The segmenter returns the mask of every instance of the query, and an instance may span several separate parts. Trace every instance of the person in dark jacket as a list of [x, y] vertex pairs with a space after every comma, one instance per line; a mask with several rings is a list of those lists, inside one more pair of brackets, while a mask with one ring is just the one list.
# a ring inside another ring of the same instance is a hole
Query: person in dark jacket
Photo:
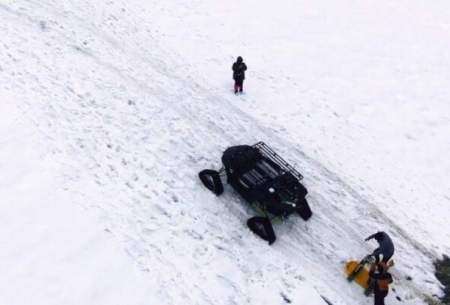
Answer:
[[375, 259], [375, 263], [377, 264], [381, 262], [387, 263], [392, 257], [394, 253], [394, 245], [390, 237], [387, 233], [381, 231], [371, 235], [364, 240], [366, 241], [370, 241], [368, 240], [375, 239], [378, 243], [379, 247], [374, 250], [370, 256], [371, 256]]
[[374, 305], [385, 305], [384, 300], [388, 294], [389, 288], [389, 284], [393, 283], [392, 275], [387, 271], [388, 267], [385, 263], [382, 262], [372, 266], [369, 273], [369, 287], [366, 292], [367, 296], [373, 289], [374, 295]]
[[245, 78], [245, 72], [247, 69], [247, 67], [243, 60], [241, 56], [238, 56], [236, 61], [232, 66], [233, 74], [233, 78], [235, 82], [234, 87], [235, 94], [236, 94], [243, 91], [243, 82]]
[[392, 241], [388, 234], [381, 231], [371, 235], [364, 240], [367, 241], [374, 239], [378, 242], [379, 247], [374, 250], [372, 254], [368, 255], [361, 260], [359, 266], [346, 278], [350, 281], [352, 281], [364, 267], [366, 264], [371, 266], [375, 266], [381, 263], [387, 264], [388, 268], [393, 265], [393, 261], [390, 261], [394, 253], [394, 246]]

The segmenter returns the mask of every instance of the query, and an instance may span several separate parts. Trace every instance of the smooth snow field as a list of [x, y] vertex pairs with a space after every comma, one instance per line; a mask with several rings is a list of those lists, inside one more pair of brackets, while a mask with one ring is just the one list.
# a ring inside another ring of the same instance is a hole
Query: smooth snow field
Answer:
[[[358, 285], [346, 281], [343, 269], [346, 260], [362, 258], [376, 247], [375, 241], [364, 242], [364, 238], [380, 229], [390, 234], [396, 246], [391, 290], [385, 304], [426, 305], [424, 298], [442, 296], [442, 288], [434, 274], [433, 261], [450, 251], [450, 1], [388, 0], [377, 1], [331, 0], [304, 1], [124, 0], [92, 1], [0, 0], [0, 305], [131, 305], [226, 304], [373, 305]], [[204, 168], [220, 169], [222, 151], [231, 145], [252, 144], [264, 141], [302, 173], [313, 215], [307, 223], [295, 215], [273, 226], [278, 239], [271, 247], [246, 228], [246, 220], [256, 214], [228, 185], [218, 198], [200, 183], [197, 173]], [[234, 96], [231, 65], [239, 54], [248, 66], [243, 95]]]

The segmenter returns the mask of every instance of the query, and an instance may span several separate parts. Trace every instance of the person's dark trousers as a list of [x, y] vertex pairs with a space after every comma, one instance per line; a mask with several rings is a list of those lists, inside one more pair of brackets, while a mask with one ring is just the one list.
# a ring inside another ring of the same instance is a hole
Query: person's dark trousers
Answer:
[[236, 79], [235, 82], [235, 87], [234, 85], [235, 93], [240, 92], [244, 91], [243, 90], [243, 79]]
[[385, 305], [384, 300], [388, 293], [386, 292], [388, 291], [380, 291], [376, 289], [374, 295], [374, 305]]

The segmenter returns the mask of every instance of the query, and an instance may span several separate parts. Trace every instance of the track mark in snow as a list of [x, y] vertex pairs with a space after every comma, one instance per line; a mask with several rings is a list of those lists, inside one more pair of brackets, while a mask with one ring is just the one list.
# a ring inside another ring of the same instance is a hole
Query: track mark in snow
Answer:
[[[433, 255], [418, 245], [370, 202], [332, 172], [297, 148], [228, 103], [222, 95], [210, 93], [192, 79], [185, 79], [156, 57], [163, 53], [155, 46], [153, 53], [127, 48], [93, 24], [81, 23], [80, 12], [65, 11], [61, 17], [57, 8], [42, 9], [40, 3], [32, 2], [36, 9], [28, 12], [29, 16], [9, 10], [8, 20], [20, 21], [25, 28], [34, 27], [39, 34], [29, 40], [11, 44], [4, 69], [18, 77], [12, 85], [22, 89], [27, 81], [32, 89], [23, 92], [28, 108], [40, 115], [37, 127], [47, 135], [56, 152], [70, 156], [72, 172], [67, 174], [68, 188], [78, 188], [84, 205], [100, 210], [111, 232], [126, 245], [126, 249], [144, 271], [153, 273], [162, 280], [162, 289], [170, 285], [180, 290], [190, 301], [189, 292], [194, 290], [203, 296], [209, 296], [207, 289], [190, 284], [190, 277], [205, 281], [213, 261], [223, 258], [233, 272], [215, 277], [232, 297], [226, 298], [225, 302], [240, 304], [249, 303], [246, 291], [239, 289], [240, 277], [248, 279], [248, 287], [264, 287], [267, 282], [280, 283], [288, 292], [305, 280], [301, 271], [316, 270], [307, 278], [312, 282], [339, 282], [342, 278], [340, 262], [349, 255], [344, 249], [361, 249], [361, 256], [372, 247], [359, 243], [366, 231], [380, 223], [391, 228], [401, 242], [402, 253], [423, 255], [424, 264]], [[312, 185], [310, 199], [315, 215], [307, 224], [296, 218], [276, 228], [280, 241], [272, 249], [258, 240], [245, 228], [245, 220], [253, 213], [232, 191], [217, 199], [202, 188], [195, 174], [201, 168], [219, 166], [221, 151], [228, 145], [254, 142], [270, 139], [275, 148], [292, 149], [285, 154], [290, 160], [300, 160], [308, 188]], [[327, 293], [350, 295], [355, 292], [352, 287], [322, 287], [316, 288]], [[47, 71], [44, 79], [32, 77], [41, 73], [20, 62], [27, 53], [35, 65]], [[105, 194], [100, 198], [91, 198], [82, 194], [91, 187]], [[71, 25], [66, 20], [82, 24], [71, 32], [64, 30]], [[28, 52], [24, 46], [33, 42], [39, 49]], [[38, 23], [48, 19], [47, 30], [43, 33]], [[196, 274], [182, 274], [188, 265]], [[20, 37], [20, 29], [11, 29], [13, 35]], [[193, 244], [186, 248], [186, 238]], [[202, 244], [208, 242], [213, 246], [206, 248]], [[59, 54], [54, 58], [49, 58], [49, 54]], [[277, 262], [290, 262], [286, 266]], [[118, 22], [115, 16], [110, 22]], [[350, 217], [354, 223], [348, 223]]]

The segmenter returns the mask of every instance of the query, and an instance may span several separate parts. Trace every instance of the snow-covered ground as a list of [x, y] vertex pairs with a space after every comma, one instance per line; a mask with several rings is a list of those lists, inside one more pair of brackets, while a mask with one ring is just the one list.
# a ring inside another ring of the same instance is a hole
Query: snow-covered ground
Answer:
[[[0, 90], [0, 142], [0, 186], [1, 304], [250, 304], [324, 304], [320, 295], [335, 304], [372, 304], [355, 285], [348, 284], [342, 273], [343, 262], [351, 258], [360, 258], [376, 246], [362, 239], [380, 228], [391, 233], [396, 244], [395, 291], [388, 296], [387, 304], [423, 304], [423, 294], [441, 294], [433, 273], [432, 259], [450, 251], [450, 197], [450, 162], [445, 154], [450, 150], [450, 54], [450, 4], [446, 1], [325, 1], [303, 2], [283, 0], [278, 2], [242, 1], [48, 1], [0, 1]], [[314, 217], [307, 223], [296, 217], [274, 227], [279, 238], [271, 248], [246, 229], [245, 221], [253, 212], [230, 190], [218, 198], [203, 188], [196, 177], [200, 169], [219, 167], [221, 153], [226, 146], [261, 141], [267, 142], [304, 174]], [[242, 55], [249, 66], [245, 95], [235, 97], [231, 92], [231, 64], [237, 55]]]

